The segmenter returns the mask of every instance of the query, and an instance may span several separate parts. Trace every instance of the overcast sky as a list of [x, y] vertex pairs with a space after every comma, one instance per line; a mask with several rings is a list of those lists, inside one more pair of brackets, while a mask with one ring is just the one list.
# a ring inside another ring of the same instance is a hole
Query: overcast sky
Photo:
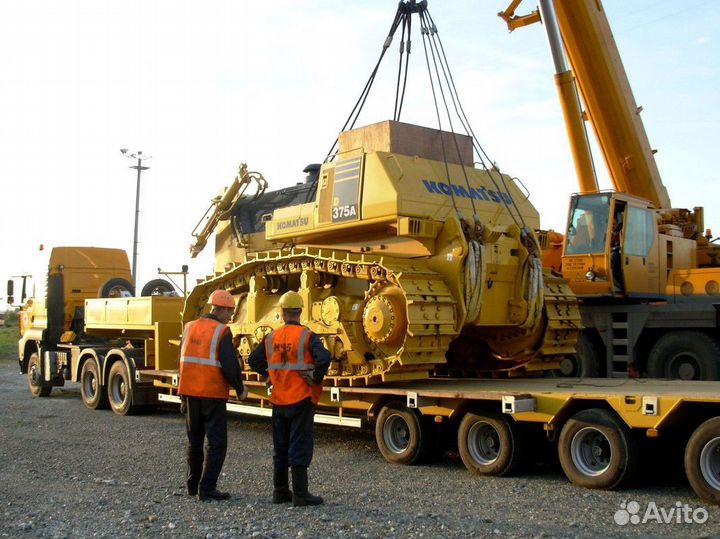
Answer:
[[[301, 181], [306, 164], [322, 161], [360, 93], [377, 58], [398, 4], [395, 0], [199, 1], [30, 0], [4, 3], [0, 23], [0, 173], [3, 197], [0, 280], [32, 268], [39, 244], [121, 247], [132, 253], [136, 173], [119, 151], [123, 147], [153, 155], [142, 179], [138, 284], [157, 277], [157, 267], [172, 271], [189, 262], [194, 278], [212, 272], [212, 243], [196, 261], [189, 258], [190, 233], [212, 199], [232, 180], [241, 161], [263, 174], [273, 190]], [[552, 64], [542, 26], [534, 25], [509, 34], [496, 13], [506, 7], [508, 0], [429, 0], [429, 9], [438, 27], [467, 116], [486, 152], [509, 174], [520, 177], [529, 190], [545, 227], [563, 231], [569, 196], [577, 187], [554, 83]], [[717, 169], [720, 117], [720, 3], [716, 0], [603, 0], [653, 148], [674, 207], [706, 206], [706, 225], [720, 235], [720, 191]], [[401, 120], [435, 127], [419, 34], [414, 34], [412, 73]], [[394, 42], [359, 125], [392, 118], [398, 42]]]

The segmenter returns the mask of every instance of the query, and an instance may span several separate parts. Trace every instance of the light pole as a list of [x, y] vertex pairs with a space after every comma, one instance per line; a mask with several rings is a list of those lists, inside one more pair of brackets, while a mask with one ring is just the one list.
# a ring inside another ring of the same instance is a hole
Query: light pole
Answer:
[[129, 167], [129, 168], [137, 170], [136, 193], [135, 213], [134, 232], [132, 271], [132, 279], [133, 289], [137, 288], [136, 280], [137, 260], [138, 230], [139, 210], [140, 190], [141, 172], [150, 168], [142, 165], [143, 158], [145, 160], [152, 158], [148, 155], [144, 155], [142, 151], [130, 153], [128, 149], [124, 148], [120, 150], [123, 155], [128, 158], [137, 160], [137, 164]]

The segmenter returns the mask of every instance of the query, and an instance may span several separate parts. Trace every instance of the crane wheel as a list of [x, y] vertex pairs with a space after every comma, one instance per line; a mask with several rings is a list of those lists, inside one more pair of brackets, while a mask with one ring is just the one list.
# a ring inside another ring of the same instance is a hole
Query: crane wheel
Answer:
[[672, 331], [659, 338], [650, 351], [647, 364], [647, 373], [650, 378], [663, 378], [687, 380], [720, 380], [720, 344], [717, 339], [700, 331], [684, 330], [686, 331]]

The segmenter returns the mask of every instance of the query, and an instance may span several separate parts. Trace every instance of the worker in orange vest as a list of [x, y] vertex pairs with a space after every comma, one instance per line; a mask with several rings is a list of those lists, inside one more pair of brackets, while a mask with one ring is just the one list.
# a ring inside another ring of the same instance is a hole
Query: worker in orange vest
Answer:
[[[227, 412], [226, 407], [230, 386], [234, 388], [239, 399], [244, 400], [248, 393], [243, 384], [236, 350], [233, 344], [231, 332], [227, 325], [235, 311], [235, 299], [229, 292], [219, 289], [211, 294], [208, 302], [212, 311], [186, 324], [184, 329], [180, 349], [180, 377], [178, 389], [186, 422], [188, 441], [186, 454], [187, 468], [187, 493], [192, 496], [197, 495], [200, 500], [224, 500], [230, 497], [229, 493], [217, 490], [217, 481], [225, 459], [227, 447]], [[208, 443], [206, 453], [203, 448], [205, 436]]]
[[[300, 324], [303, 302], [302, 297], [296, 291], [289, 291], [281, 296], [279, 303], [285, 325], [271, 332], [251, 354], [248, 361], [253, 370], [269, 379], [272, 386], [270, 398], [272, 411], [274, 482], [273, 503], [292, 502], [294, 506], [320, 505], [324, 498], [308, 493], [308, 469], [313, 455], [314, 437], [313, 427], [315, 406], [319, 400], [322, 389], [322, 381], [332, 358], [319, 337]], [[292, 492], [289, 487], [288, 467], [292, 470]]]

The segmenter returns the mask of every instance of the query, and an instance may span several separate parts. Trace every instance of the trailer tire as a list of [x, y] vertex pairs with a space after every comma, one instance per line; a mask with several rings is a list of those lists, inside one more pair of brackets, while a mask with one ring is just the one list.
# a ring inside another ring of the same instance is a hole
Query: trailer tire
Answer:
[[141, 291], [141, 296], [178, 296], [172, 283], [164, 279], [153, 279], [144, 285]]
[[597, 408], [580, 411], [568, 420], [561, 431], [558, 447], [560, 463], [565, 474], [572, 483], [586, 488], [611, 490], [619, 487], [629, 481], [636, 470], [637, 449], [628, 427], [613, 413], [604, 409]]
[[458, 430], [458, 449], [463, 463], [470, 472], [477, 475], [498, 476], [511, 475], [524, 461], [525, 449], [524, 436], [514, 421], [507, 419], [499, 414], [488, 412], [469, 412], [463, 417]]
[[701, 424], [690, 437], [686, 447], [684, 460], [686, 475], [691, 486], [695, 492], [702, 500], [716, 505], [720, 504], [720, 417], [714, 417]]
[[31, 394], [35, 397], [45, 397], [49, 396], [52, 390], [52, 385], [45, 382], [43, 378], [39, 355], [36, 351], [29, 356], [27, 372], [28, 384]]
[[80, 383], [81, 397], [85, 406], [91, 409], [107, 409], [109, 406], [107, 394], [107, 386], [102, 383], [99, 367], [95, 359], [91, 358], [84, 362], [81, 370]]
[[673, 331], [665, 334], [654, 344], [648, 356], [647, 371], [649, 377], [690, 380], [720, 380], [720, 345], [714, 337], [700, 331], [684, 330], [686, 331]]
[[124, 416], [137, 413], [139, 406], [132, 406], [132, 387], [129, 373], [124, 361], [116, 361], [112, 366], [108, 375], [107, 392], [110, 407], [114, 413]]
[[375, 428], [376, 442], [381, 453], [388, 462], [397, 464], [416, 465], [427, 461], [433, 454], [437, 454], [435, 448], [439, 438], [432, 435], [431, 425], [417, 412], [409, 408], [399, 401], [394, 401], [385, 405], [381, 410], [376, 421]]
[[98, 292], [98, 297], [103, 298], [126, 297], [133, 297], [135, 292], [134, 286], [130, 282], [123, 278], [111, 278], [101, 286]]

